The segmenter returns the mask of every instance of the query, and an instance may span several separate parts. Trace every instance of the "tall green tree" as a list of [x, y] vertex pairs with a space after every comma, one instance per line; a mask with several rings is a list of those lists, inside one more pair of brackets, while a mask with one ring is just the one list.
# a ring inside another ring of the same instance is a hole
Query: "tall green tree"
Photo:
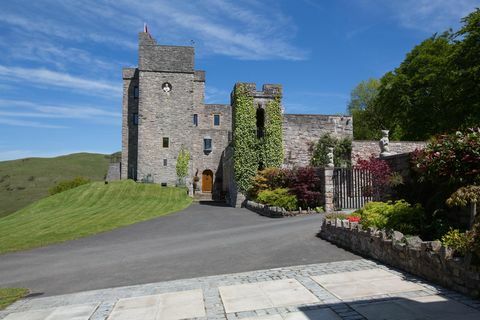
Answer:
[[[463, 25], [459, 31], [455, 33], [449, 31], [439, 35], [434, 35], [413, 48], [407, 55], [404, 61], [392, 71], [387, 73], [381, 78], [377, 96], [364, 105], [355, 102], [351, 102], [348, 107], [354, 117], [354, 139], [367, 139], [376, 138], [380, 129], [389, 129], [391, 140], [425, 140], [436, 134], [455, 131], [459, 129], [480, 124], [480, 9], [477, 9], [462, 20]], [[352, 95], [352, 101], [359, 95], [354, 91]], [[357, 90], [362, 91], [363, 85]]]
[[361, 81], [352, 91], [350, 96], [350, 100], [347, 107], [349, 114], [351, 114], [356, 110], [364, 110], [371, 106], [377, 96], [380, 85], [380, 80], [373, 78], [369, 78], [371, 79]]

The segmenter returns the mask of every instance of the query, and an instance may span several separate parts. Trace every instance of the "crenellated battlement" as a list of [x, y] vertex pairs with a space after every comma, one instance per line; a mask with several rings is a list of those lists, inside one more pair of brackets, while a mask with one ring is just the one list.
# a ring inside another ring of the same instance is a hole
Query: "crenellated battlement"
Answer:
[[236, 83], [233, 89], [232, 94], [238, 86], [243, 85], [250, 93], [254, 98], [272, 98], [283, 95], [282, 94], [282, 85], [278, 84], [263, 84], [262, 86], [262, 90], [258, 92], [256, 83], [247, 83], [240, 82]]

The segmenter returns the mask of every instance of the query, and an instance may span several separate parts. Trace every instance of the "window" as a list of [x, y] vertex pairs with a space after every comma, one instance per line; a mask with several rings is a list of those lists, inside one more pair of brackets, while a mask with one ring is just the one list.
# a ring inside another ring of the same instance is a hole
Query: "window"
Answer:
[[219, 114], [215, 114], [214, 117], [214, 126], [219, 126], [220, 124], [220, 116]]
[[163, 166], [167, 166], [168, 161], [166, 160], [168, 159], [163, 159]]
[[265, 134], [265, 110], [262, 108], [257, 108], [256, 115], [256, 120], [257, 134], [257, 138], [263, 138]]
[[163, 137], [163, 148], [169, 148], [169, 138], [167, 137]]
[[139, 121], [138, 113], [133, 113], [132, 117], [132, 121], [133, 125], [138, 125]]
[[193, 117], [193, 124], [196, 126], [198, 126], [198, 114], [194, 114]]
[[133, 95], [134, 99], [138, 99], [139, 95], [139, 88], [138, 86], [134, 86], [133, 91]]
[[161, 185], [163, 187], [167, 187], [167, 183], [166, 182], [162, 182]]
[[207, 152], [211, 152], [212, 150], [212, 139], [208, 136], [204, 138], [204, 151]]

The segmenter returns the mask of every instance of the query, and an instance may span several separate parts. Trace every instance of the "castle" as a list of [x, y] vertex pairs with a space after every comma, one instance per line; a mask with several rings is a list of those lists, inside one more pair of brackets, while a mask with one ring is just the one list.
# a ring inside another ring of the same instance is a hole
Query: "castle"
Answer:
[[[122, 154], [121, 179], [133, 179], [139, 181], [159, 183], [165, 186], [173, 186], [177, 184], [176, 165], [177, 156], [182, 148], [190, 152], [191, 158], [186, 184], [193, 193], [193, 181], [198, 180], [196, 184], [199, 192], [216, 196], [236, 193], [231, 156], [235, 151], [232, 147], [232, 116], [235, 107], [233, 103], [227, 104], [205, 104], [205, 71], [194, 69], [194, 48], [189, 46], [174, 46], [158, 45], [149, 32], [140, 32], [139, 37], [139, 53], [138, 68], [123, 68]], [[348, 116], [283, 114], [283, 143], [285, 159], [285, 165], [296, 166], [308, 165], [313, 145], [323, 134], [328, 133], [338, 137], [352, 137], [353, 129], [352, 118]], [[259, 92], [254, 83], [243, 83], [254, 99], [254, 105], [257, 109], [257, 129], [261, 132], [265, 115], [263, 111], [267, 103], [282, 93], [282, 85], [264, 84]]]

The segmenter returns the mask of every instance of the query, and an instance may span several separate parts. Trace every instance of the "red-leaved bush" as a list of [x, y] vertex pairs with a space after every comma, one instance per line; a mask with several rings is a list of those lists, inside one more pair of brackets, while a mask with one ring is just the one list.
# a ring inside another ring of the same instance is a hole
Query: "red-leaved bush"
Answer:
[[372, 183], [371, 187], [363, 189], [363, 196], [372, 196], [378, 200], [385, 194], [388, 189], [389, 185], [389, 181], [392, 174], [392, 170], [386, 161], [375, 157], [376, 156], [372, 155], [368, 159], [364, 159], [358, 158], [357, 161], [356, 168], [368, 171], [372, 178]]
[[469, 129], [464, 132], [459, 131], [454, 134], [444, 135], [440, 135], [432, 139], [423, 150], [419, 150], [414, 153], [412, 158], [413, 168], [419, 174], [421, 179], [436, 183], [448, 182], [458, 186], [473, 184], [480, 184], [480, 127], [473, 129]]
[[303, 167], [292, 170], [289, 175], [289, 186], [291, 193], [296, 195], [300, 207], [307, 208], [307, 207], [314, 208], [320, 206], [322, 201], [321, 185], [321, 181], [314, 168], [312, 167]]

